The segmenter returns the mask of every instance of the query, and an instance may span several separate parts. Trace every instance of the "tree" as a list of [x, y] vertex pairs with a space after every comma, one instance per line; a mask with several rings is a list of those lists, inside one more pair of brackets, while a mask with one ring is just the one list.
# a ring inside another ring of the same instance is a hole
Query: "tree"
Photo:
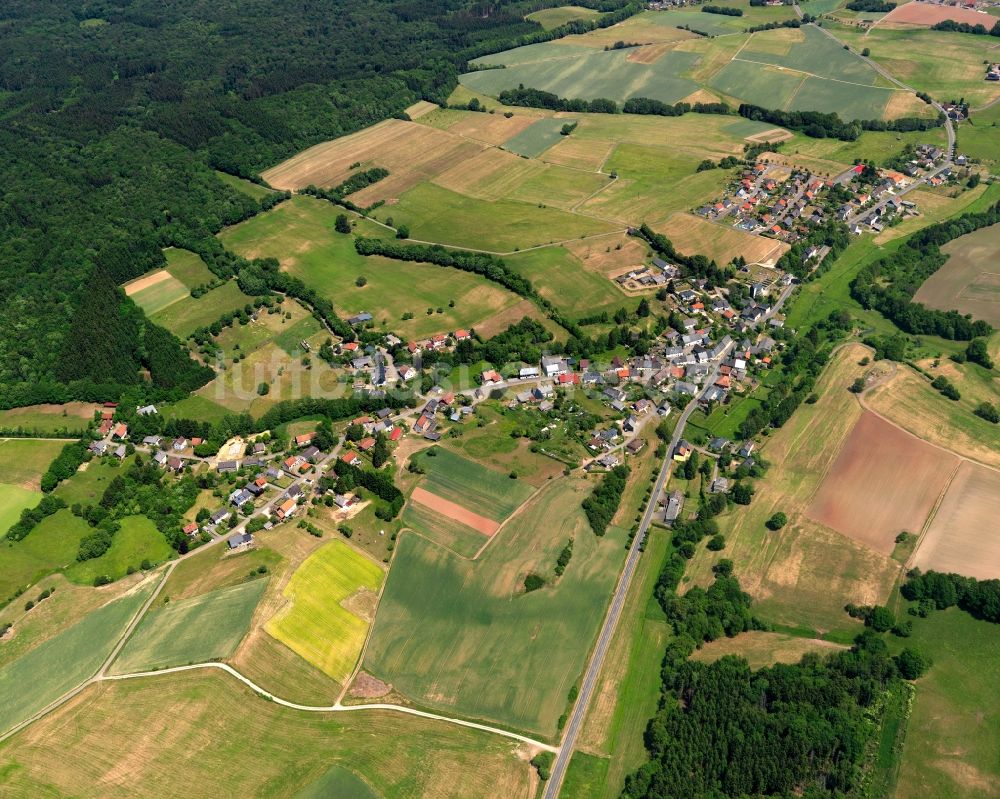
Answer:
[[348, 216], [343, 213], [337, 215], [335, 222], [335, 230], [340, 233], [345, 234], [351, 234], [351, 225]]
[[389, 459], [391, 454], [387, 439], [383, 433], [379, 432], [376, 436], [376, 440], [372, 452], [372, 460], [373, 466], [377, 469], [382, 467]]
[[994, 364], [987, 347], [986, 340], [981, 338], [971, 340], [965, 351], [967, 359], [982, 366], [987, 369], [992, 369]]
[[410, 235], [409, 227], [405, 224], [401, 224], [397, 227], [396, 234], [396, 239], [408, 239]]
[[985, 420], [994, 424], [1000, 423], [1000, 413], [994, 405], [988, 402], [982, 402], [973, 411], [976, 415]]
[[710, 538], [706, 545], [707, 549], [714, 552], [720, 551], [724, 549], [726, 545], [726, 540], [724, 535], [720, 534], [717, 534]]
[[263, 382], [258, 385], [257, 390], [258, 395], [263, 396], [269, 394], [270, 390], [270, 386], [267, 382]]
[[891, 610], [883, 606], [876, 605], [870, 609], [865, 620], [867, 625], [877, 632], [885, 632], [891, 629], [895, 624], [895, 617]]
[[358, 287], [363, 287], [367, 285], [367, 278], [363, 276], [358, 276], [354, 284]]
[[849, 389], [852, 393], [860, 393], [864, 391], [866, 386], [866, 382], [864, 377], [859, 377], [854, 380]]
[[731, 490], [730, 495], [732, 499], [736, 504], [745, 505], [750, 505], [754, 491], [754, 489], [749, 483], [737, 482]]
[[787, 516], [782, 512], [778, 511], [773, 514], [764, 525], [770, 530], [775, 531], [779, 530], [785, 526], [787, 522]]
[[931, 665], [931, 661], [917, 651], [911, 648], [904, 648], [894, 659], [897, 667], [901, 675], [908, 680], [915, 680], [921, 677]]

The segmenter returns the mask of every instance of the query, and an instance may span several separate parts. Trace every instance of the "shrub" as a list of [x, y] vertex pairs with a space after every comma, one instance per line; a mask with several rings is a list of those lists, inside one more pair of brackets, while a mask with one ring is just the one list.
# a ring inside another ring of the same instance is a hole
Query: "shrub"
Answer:
[[917, 651], [910, 648], [905, 648], [894, 659], [897, 667], [900, 673], [905, 679], [912, 680], [916, 680], [924, 674], [931, 665], [931, 661]]
[[776, 531], [782, 529], [787, 523], [787, 517], [784, 513], [779, 511], [774, 513], [767, 521], [765, 525], [769, 530]]
[[710, 538], [706, 545], [707, 549], [714, 552], [723, 550], [726, 545], [726, 538], [721, 534], [717, 534]]
[[545, 579], [539, 575], [534, 573], [529, 573], [524, 579], [524, 584], [525, 594], [542, 588], [546, 583]]

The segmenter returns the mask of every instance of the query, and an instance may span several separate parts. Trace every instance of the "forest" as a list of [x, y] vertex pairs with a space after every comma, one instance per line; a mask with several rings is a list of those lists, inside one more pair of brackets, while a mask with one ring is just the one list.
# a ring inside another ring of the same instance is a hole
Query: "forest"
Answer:
[[[157, 391], [185, 393], [211, 379], [211, 372], [190, 360], [180, 340], [150, 323], [116, 286], [163, 264], [162, 247], [175, 246], [212, 253], [209, 267], [225, 276], [213, 233], [260, 211], [260, 205], [219, 180], [214, 169], [255, 180], [263, 168], [324, 139], [332, 139], [397, 114], [418, 99], [444, 100], [468, 59], [543, 32], [522, 16], [540, 3], [482, 3], [469, 0], [316, 0], [293, 5], [272, 0], [8, 0], [0, 10], [0, 168], [0, 386], [4, 404], [113, 398], [148, 379]], [[595, 5], [614, 12], [626, 4], [612, 1]]]

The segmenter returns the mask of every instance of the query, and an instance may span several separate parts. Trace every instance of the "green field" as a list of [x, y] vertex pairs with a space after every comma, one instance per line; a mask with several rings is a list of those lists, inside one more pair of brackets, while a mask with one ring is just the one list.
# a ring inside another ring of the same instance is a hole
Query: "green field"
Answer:
[[406, 506], [401, 517], [404, 525], [435, 543], [461, 556], [471, 559], [489, 540], [487, 536], [459, 522], [449, 518], [418, 503], [410, 501]]
[[561, 139], [561, 128], [567, 124], [573, 124], [576, 120], [568, 118], [542, 118], [523, 131], [503, 143], [502, 147], [509, 151], [526, 157], [535, 158]]
[[0, 439], [0, 483], [4, 483], [37, 489], [41, 476], [65, 445], [67, 441], [57, 441], [22, 439]]
[[220, 589], [189, 599], [173, 602], [151, 611], [145, 616], [112, 665], [112, 673], [121, 674], [220, 659], [230, 656], [247, 631], [256, 606], [267, 585], [266, 578], [259, 578], [245, 583]]
[[[504, 260], [510, 268], [528, 278], [543, 297], [558, 306], [579, 314], [585, 309], [588, 315], [607, 310], [611, 314], [620, 307], [628, 306], [633, 309], [638, 300], [626, 297], [609, 277], [585, 268], [579, 259], [563, 247], [555, 246], [507, 256]], [[617, 240], [609, 236], [607, 245], [612, 248]]]
[[110, 603], [88, 615], [84, 619], [0, 669], [0, 731], [5, 731], [27, 718], [92, 676], [102, 664], [133, 617], [153, 590], [156, 580], [149, 580], [143, 586], [124, 597]]
[[93, 419], [93, 410], [98, 406], [88, 403], [73, 402], [60, 405], [55, 404], [20, 407], [0, 411], [0, 428], [20, 429], [35, 432], [41, 435], [65, 435], [75, 437], [84, 430]]
[[996, 169], [996, 165], [1000, 160], [1000, 149], [997, 145], [997, 140], [1000, 135], [1000, 103], [982, 112], [974, 112], [970, 121], [960, 124], [957, 131], [958, 151], [968, 156]]
[[[395, 261], [378, 257], [365, 258], [357, 254], [351, 237], [333, 233], [333, 225], [339, 211], [335, 205], [303, 196], [297, 196], [272, 210], [224, 231], [219, 237], [228, 248], [247, 257], [277, 256], [284, 268], [328, 297], [343, 315], [370, 310], [381, 329], [392, 330], [401, 336], [417, 338], [462, 327], [469, 328], [517, 304], [519, 297], [472, 274], [430, 265]], [[361, 221], [355, 231], [365, 236], [386, 235], [385, 229], [370, 222]], [[407, 312], [414, 314], [414, 319], [401, 321], [400, 317]], [[363, 276], [367, 282], [362, 288], [356, 285], [357, 278]], [[391, 206], [390, 213], [394, 214], [397, 206]]]
[[83, 466], [73, 477], [60, 483], [52, 494], [62, 499], [70, 506], [76, 503], [87, 504], [96, 504], [101, 498], [109, 483], [119, 472], [122, 467], [132, 464], [132, 459], [128, 458], [120, 465], [115, 462], [104, 463], [96, 458]]
[[331, 797], [344, 797], [344, 799], [379, 799], [378, 795], [363, 780], [346, 768], [339, 766], [333, 766], [319, 779], [304, 788], [295, 794], [295, 799], [331, 799]]
[[548, 8], [528, 14], [526, 18], [539, 24], [548, 31], [574, 20], [590, 19], [597, 16], [598, 12], [592, 9], [570, 5], [552, 8]]
[[1000, 717], [996, 700], [996, 686], [1000, 676], [1000, 626], [976, 619], [957, 609], [936, 612], [925, 619], [914, 619], [912, 637], [901, 640], [890, 639], [893, 648], [912, 647], [934, 660], [931, 669], [917, 684], [916, 695], [906, 733], [896, 796], [902, 799], [933, 796], [966, 799], [1000, 795], [1000, 763], [996, 757], [1000, 746]]
[[[486, 718], [502, 724], [548, 736], [555, 735], [559, 716], [566, 710], [568, 693], [581, 674], [624, 557], [624, 532], [613, 527], [605, 538], [594, 537], [579, 506], [592, 484], [581, 480], [560, 479], [552, 482], [498, 534], [478, 561], [470, 562], [416, 536], [403, 534], [398, 544], [365, 659], [365, 668], [420, 704], [467, 717]], [[560, 581], [526, 595], [523, 590], [523, 578], [531, 571], [551, 578], [557, 556], [571, 536], [575, 541], [572, 559]]]
[[250, 303], [251, 298], [241, 292], [235, 280], [231, 280], [196, 299], [190, 296], [177, 300], [162, 310], [149, 316], [152, 321], [166, 328], [181, 338], [186, 338], [198, 328], [209, 325], [220, 318], [223, 314], [240, 309]]
[[600, 220], [526, 202], [506, 199], [491, 201], [472, 198], [429, 183], [421, 183], [400, 195], [398, 204], [380, 207], [372, 216], [384, 222], [390, 217], [396, 225], [407, 224], [413, 239], [500, 252], [504, 252], [613, 231], [614, 226]]
[[274, 190], [256, 183], [217, 170], [215, 174], [224, 183], [235, 189], [241, 193], [249, 196], [258, 201], [274, 193]]
[[7, 599], [17, 588], [23, 588], [51, 572], [74, 564], [81, 538], [93, 531], [86, 522], [76, 516], [67, 508], [59, 510], [36, 526], [29, 535], [20, 541], [0, 541], [0, 600]]
[[73, 564], [65, 572], [67, 578], [78, 583], [92, 585], [96, 576], [101, 575], [117, 580], [126, 575], [129, 568], [138, 571], [143, 561], [147, 560], [152, 564], [157, 564], [171, 557], [175, 553], [162, 534], [148, 518], [141, 516], [132, 516], [121, 519], [121, 528], [115, 535], [111, 546], [108, 551], [98, 558]]
[[[531, 769], [506, 737], [389, 711], [306, 713], [265, 701], [227, 674], [205, 671], [112, 682], [95, 689], [0, 746], [4, 796], [13, 799], [34, 799], [38, 797], [99, 796], [111, 799], [179, 799], [196, 796], [234, 796], [287, 799], [315, 784], [322, 785], [334, 765], [354, 773], [383, 799], [410, 799], [435, 796], [474, 799], [487, 796], [531, 797]], [[325, 785], [340, 788], [351, 785], [340, 774]], [[339, 799], [351, 799], [359, 794], [334, 794]]]
[[207, 398], [194, 394], [177, 402], [159, 409], [165, 419], [179, 418], [186, 419], [194, 418], [211, 423], [217, 422], [232, 413], [229, 409]]
[[0, 483], [0, 538], [19, 519], [22, 511], [36, 506], [43, 496], [41, 492], [25, 488], [21, 486]]
[[185, 285], [189, 290], [210, 282], [216, 278], [199, 255], [190, 251], [172, 247], [164, 250], [164, 254], [167, 262], [166, 269], [173, 277]]
[[282, 594], [292, 603], [267, 623], [266, 631], [335, 680], [345, 684], [351, 674], [363, 647], [370, 621], [367, 615], [374, 611], [375, 599], [384, 575], [380, 566], [342, 541], [335, 540], [316, 551], [294, 572]]
[[509, 475], [492, 470], [442, 447], [435, 447], [435, 458], [423, 454], [416, 459], [426, 471], [421, 487], [450, 501], [468, 508], [481, 515], [499, 522], [507, 518], [530, 497], [534, 490], [532, 486], [518, 480], [511, 480]]
[[160, 312], [189, 295], [189, 288], [171, 275], [167, 274], [156, 282], [129, 295], [132, 300], [150, 317]]

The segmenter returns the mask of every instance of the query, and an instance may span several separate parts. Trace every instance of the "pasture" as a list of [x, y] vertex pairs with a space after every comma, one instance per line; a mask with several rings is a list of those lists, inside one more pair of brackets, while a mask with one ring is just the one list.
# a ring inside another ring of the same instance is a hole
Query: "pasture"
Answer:
[[122, 598], [112, 601], [0, 669], [0, 731], [7, 731], [92, 676], [102, 664], [133, 617], [153, 590], [157, 578], [152, 577]]
[[64, 404], [42, 404], [9, 409], [0, 411], [0, 428], [28, 430], [43, 435], [74, 434], [83, 431], [93, 419], [93, 415], [98, 406], [91, 403], [71, 402]]
[[1000, 105], [995, 105], [990, 108], [981, 112], [974, 112], [970, 121], [962, 123], [958, 126], [957, 135], [961, 143], [960, 147], [962, 152], [972, 158], [977, 159], [996, 170], [996, 163], [1000, 160], [1000, 149], [996, 145], [996, 139], [1000, 132]]
[[255, 608], [267, 584], [267, 578], [259, 578], [248, 582], [212, 591], [199, 596], [174, 602], [148, 611], [112, 665], [111, 672], [117, 675], [226, 658], [231, 655], [247, 631]]
[[[557, 720], [566, 708], [568, 692], [580, 676], [624, 556], [624, 534], [614, 527], [605, 538], [594, 537], [579, 506], [592, 486], [585, 480], [560, 479], [547, 485], [518, 516], [511, 520], [477, 561], [468, 561], [416, 536], [403, 534], [399, 540], [365, 659], [365, 669], [420, 704], [467, 717], [488, 718], [505, 725], [553, 737]], [[532, 571], [550, 578], [558, 555], [571, 536], [575, 541], [572, 560], [561, 579], [525, 595], [522, 581]]]
[[[365, 311], [373, 312], [377, 326], [403, 336], [417, 338], [462, 327], [474, 327], [522, 301], [520, 297], [476, 275], [432, 265], [396, 261], [379, 257], [366, 258], [357, 254], [351, 237], [334, 233], [333, 225], [339, 210], [333, 204], [303, 196], [298, 196], [272, 210], [222, 232], [219, 237], [228, 248], [247, 257], [276, 257], [289, 273], [302, 279], [331, 300], [343, 315]], [[355, 229], [364, 236], [385, 235], [385, 229], [370, 222], [360, 221]], [[413, 320], [400, 320], [404, 313], [413, 313]], [[365, 277], [366, 285], [356, 286], [358, 277]]]
[[[765, 480], [759, 481], [752, 505], [719, 517], [720, 526], [728, 541], [724, 556], [732, 559], [744, 590], [753, 595], [756, 614], [773, 624], [812, 628], [816, 637], [834, 635], [837, 640], [853, 637], [859, 627], [843, 611], [843, 603], [870, 604], [885, 602], [898, 573], [898, 565], [891, 558], [813, 520], [806, 512], [863, 411], [847, 386], [865, 370], [856, 363], [870, 351], [854, 343], [839, 350], [820, 376], [815, 390], [819, 398], [815, 404], [803, 404], [780, 430], [772, 432], [761, 449], [762, 455], [771, 465]], [[711, 567], [719, 556], [700, 547], [686, 573], [693, 584], [706, 585], [712, 581]], [[769, 532], [764, 523], [776, 510], [786, 514], [789, 522], [781, 531]]]
[[0, 536], [4, 535], [14, 523], [18, 521], [23, 510], [35, 507], [44, 496], [41, 492], [20, 486], [0, 482]]
[[914, 300], [932, 308], [944, 310], [956, 310], [963, 314], [972, 314], [975, 319], [982, 319], [996, 326], [1000, 326], [1000, 281], [1000, 224], [972, 232], [949, 242], [942, 247], [942, 251], [949, 255], [947, 262], [922, 284], [914, 296]]
[[0, 439], [0, 483], [13, 485], [32, 490], [39, 490], [40, 478], [68, 441], [59, 441], [20, 439]]
[[[108, 683], [88, 690], [80, 697], [1, 746], [5, 792], [12, 797], [34, 797], [58, 791], [62, 795], [99, 795], [110, 798], [177, 799], [196, 795], [249, 796], [286, 799], [322, 779], [334, 765], [349, 769], [385, 799], [403, 799], [416, 796], [446, 796], [465, 799], [494, 795], [522, 799], [534, 797], [537, 780], [520, 750], [508, 740], [488, 733], [388, 711], [305, 713], [264, 701], [227, 674], [203, 671]], [[169, 700], [178, 712], [164, 713], [164, 702]]]
[[155, 323], [164, 327], [182, 339], [193, 333], [197, 328], [209, 325], [219, 319], [223, 314], [240, 309], [250, 303], [251, 299], [240, 290], [235, 280], [231, 280], [196, 299], [190, 296], [183, 297], [151, 315], [150, 319]]
[[360, 655], [375, 608], [384, 573], [379, 565], [342, 541], [335, 540], [315, 551], [295, 571], [282, 592], [288, 604], [266, 623], [266, 631], [329, 676], [343, 684], [348, 680]]
[[[845, 442], [806, 512], [810, 518], [886, 555], [891, 554], [898, 532], [920, 530], [934, 505], [948, 484], [958, 464], [958, 459], [891, 425], [872, 413], [864, 413], [857, 422]], [[906, 463], [906, 469], [899, 469], [900, 463]]]
[[544, 9], [528, 14], [526, 19], [536, 22], [548, 31], [574, 20], [590, 19], [597, 16], [598, 12], [592, 9], [570, 5]]
[[960, 574], [982, 580], [1000, 578], [1000, 534], [996, 522], [996, 505], [1000, 492], [1000, 472], [976, 464], [962, 462], [914, 555], [913, 564], [921, 569]]
[[537, 120], [529, 127], [504, 142], [503, 148], [513, 153], [531, 158], [537, 157], [562, 138], [561, 130], [564, 125], [577, 123], [573, 118], [552, 117]]
[[435, 447], [433, 458], [425, 452], [415, 457], [426, 472], [421, 484], [426, 490], [496, 521], [501, 522], [509, 516], [535, 492], [532, 486], [517, 480], [510, 479], [509, 475], [488, 468], [442, 447]]
[[5, 541], [0, 547], [0, 598], [9, 597], [17, 589], [26, 587], [51, 572], [74, 564], [80, 540], [92, 531], [89, 525], [66, 508], [58, 511], [40, 522], [29, 535], [20, 541]]
[[137, 572], [144, 560], [152, 564], [158, 564], [172, 557], [176, 553], [150, 519], [143, 516], [131, 516], [121, 519], [121, 529], [115, 534], [110, 548], [100, 557], [81, 562], [74, 563], [65, 570], [66, 579], [85, 585], [93, 585], [94, 578], [100, 575], [109, 577], [114, 581], [126, 576], [129, 568]]
[[185, 285], [189, 290], [210, 282], [216, 278], [200, 256], [192, 251], [171, 247], [163, 251], [167, 263], [165, 269], [172, 277]]

